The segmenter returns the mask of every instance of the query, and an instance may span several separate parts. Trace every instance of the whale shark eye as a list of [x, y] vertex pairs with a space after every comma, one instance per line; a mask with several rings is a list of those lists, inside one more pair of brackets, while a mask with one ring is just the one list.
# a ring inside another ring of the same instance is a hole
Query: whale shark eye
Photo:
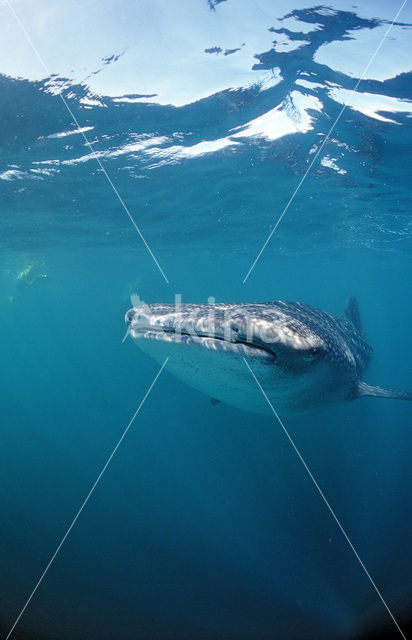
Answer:
[[304, 361], [309, 362], [313, 361], [320, 353], [320, 349], [319, 349], [315, 347], [310, 351], [305, 353], [307, 354], [303, 357], [303, 359]]

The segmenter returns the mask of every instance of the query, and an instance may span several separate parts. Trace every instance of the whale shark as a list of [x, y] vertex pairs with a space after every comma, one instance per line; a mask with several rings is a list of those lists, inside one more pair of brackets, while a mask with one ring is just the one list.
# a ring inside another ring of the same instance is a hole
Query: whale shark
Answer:
[[210, 396], [215, 404], [219, 401], [247, 411], [264, 414], [272, 413], [251, 375], [251, 369], [274, 408], [283, 414], [295, 414], [309, 412], [331, 405], [351, 401], [364, 396], [412, 400], [412, 394], [370, 385], [362, 379], [372, 356], [372, 349], [363, 334], [358, 303], [351, 297], [342, 316], [337, 317], [307, 304], [281, 301], [252, 303], [174, 304], [151, 304], [139, 303], [126, 312], [125, 321], [128, 326], [127, 332], [141, 350], [161, 364], [168, 356], [167, 370], [190, 386]]

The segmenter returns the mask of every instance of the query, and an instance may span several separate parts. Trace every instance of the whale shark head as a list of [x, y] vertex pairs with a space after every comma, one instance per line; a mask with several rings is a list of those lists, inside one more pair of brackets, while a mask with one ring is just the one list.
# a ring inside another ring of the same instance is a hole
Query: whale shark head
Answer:
[[127, 311], [125, 318], [129, 334], [140, 348], [161, 363], [169, 355], [167, 368], [187, 384], [231, 405], [259, 413], [269, 413], [270, 408], [254, 387], [245, 359], [249, 363], [274, 406], [281, 411], [295, 413], [309, 411], [321, 406], [353, 399], [359, 395], [360, 375], [368, 364], [372, 351], [357, 328], [353, 318], [338, 318], [308, 305], [280, 301], [271, 303], [227, 304], [186, 304], [177, 306], [169, 304], [140, 304]]

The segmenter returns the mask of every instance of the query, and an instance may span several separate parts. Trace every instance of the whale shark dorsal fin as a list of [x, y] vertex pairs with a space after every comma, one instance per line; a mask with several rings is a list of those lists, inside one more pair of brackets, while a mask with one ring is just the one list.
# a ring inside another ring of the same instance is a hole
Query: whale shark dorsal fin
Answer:
[[382, 388], [377, 386], [373, 386], [361, 381], [358, 385], [358, 397], [365, 396], [381, 397], [383, 398], [396, 399], [407, 400], [412, 401], [412, 393]]
[[350, 297], [347, 303], [344, 313], [344, 317], [352, 323], [356, 329], [360, 332], [362, 331], [362, 327], [361, 323], [359, 305], [357, 299], [354, 297]]

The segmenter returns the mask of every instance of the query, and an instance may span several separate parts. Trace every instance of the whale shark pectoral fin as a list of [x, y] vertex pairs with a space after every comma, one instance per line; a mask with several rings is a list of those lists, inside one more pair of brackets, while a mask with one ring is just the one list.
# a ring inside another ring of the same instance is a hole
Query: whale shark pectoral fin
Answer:
[[344, 313], [344, 317], [352, 323], [357, 331], [361, 332], [362, 329], [359, 306], [357, 299], [354, 297], [350, 297], [347, 303]]
[[383, 398], [396, 399], [407, 400], [412, 401], [412, 393], [382, 388], [377, 386], [373, 386], [361, 381], [358, 385], [358, 397], [365, 396], [381, 397]]
[[130, 324], [127, 328], [127, 330], [122, 340], [122, 345], [126, 340], [127, 338], [130, 334]]

